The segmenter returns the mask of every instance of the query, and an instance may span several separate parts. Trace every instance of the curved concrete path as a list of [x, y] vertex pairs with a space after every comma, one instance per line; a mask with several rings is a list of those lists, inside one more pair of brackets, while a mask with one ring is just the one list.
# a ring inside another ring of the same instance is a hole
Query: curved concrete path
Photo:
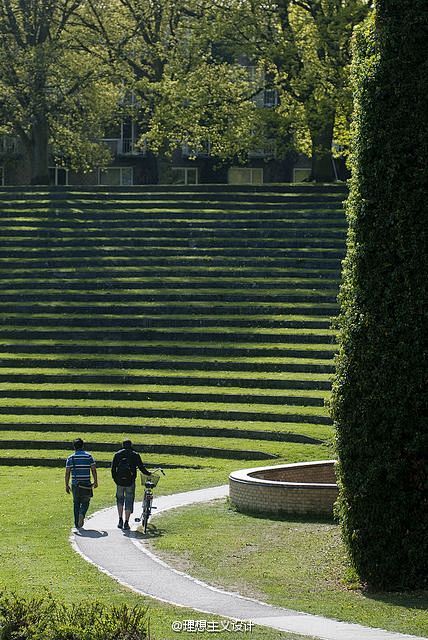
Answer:
[[[248, 620], [255, 624], [328, 640], [416, 640], [416, 636], [396, 633], [333, 620], [270, 605], [210, 586], [170, 567], [150, 552], [145, 536], [133, 528], [129, 533], [117, 529], [117, 517], [116, 506], [95, 513], [87, 521], [84, 529], [71, 536], [71, 542], [74, 549], [89, 562], [122, 584], [141, 594], [175, 605], [236, 620]], [[158, 513], [178, 507], [224, 498], [228, 493], [228, 485], [218, 487], [159, 497], [154, 502]]]

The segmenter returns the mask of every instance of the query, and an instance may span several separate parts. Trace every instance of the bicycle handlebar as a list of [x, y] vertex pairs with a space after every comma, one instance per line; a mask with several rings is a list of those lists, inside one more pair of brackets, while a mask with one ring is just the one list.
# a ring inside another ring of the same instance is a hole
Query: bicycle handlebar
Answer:
[[151, 469], [150, 474], [152, 474], [157, 472], [161, 472], [165, 477], [165, 473], [162, 468], [157, 468], [152, 470]]

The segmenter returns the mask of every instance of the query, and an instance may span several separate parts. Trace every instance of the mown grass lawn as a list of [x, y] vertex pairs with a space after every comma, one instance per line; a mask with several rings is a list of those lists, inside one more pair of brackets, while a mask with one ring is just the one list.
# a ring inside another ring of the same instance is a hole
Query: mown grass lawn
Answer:
[[364, 593], [354, 579], [341, 540], [339, 527], [331, 521], [318, 522], [290, 516], [286, 519], [265, 518], [237, 513], [226, 501], [222, 500], [210, 504], [171, 511], [156, 518], [156, 525], [163, 533], [152, 542], [153, 550], [175, 567], [211, 584], [224, 587], [272, 604], [370, 626], [428, 637], [428, 592], [396, 593]]
[[[20, 595], [31, 596], [41, 595], [46, 590], [68, 603], [96, 600], [109, 604], [147, 604], [153, 640], [171, 640], [175, 637], [185, 640], [193, 639], [196, 634], [181, 632], [178, 636], [170, 627], [175, 620], [209, 620], [220, 621], [218, 617], [168, 605], [140, 596], [125, 588], [87, 563], [73, 551], [69, 543], [70, 529], [72, 525], [72, 510], [70, 497], [65, 494], [62, 469], [2, 467], [0, 469], [0, 491], [2, 498], [0, 509], [0, 590], [13, 591]], [[179, 470], [168, 472], [163, 484], [163, 491], [168, 493], [197, 487], [224, 483], [227, 476], [223, 467], [207, 471]], [[100, 485], [93, 500], [92, 511], [114, 504], [114, 488], [108, 469], [99, 471]], [[301, 640], [303, 637], [258, 627], [249, 636], [255, 640]], [[197, 633], [202, 640], [213, 638], [213, 633]], [[245, 634], [237, 632], [226, 635], [237, 640]]]

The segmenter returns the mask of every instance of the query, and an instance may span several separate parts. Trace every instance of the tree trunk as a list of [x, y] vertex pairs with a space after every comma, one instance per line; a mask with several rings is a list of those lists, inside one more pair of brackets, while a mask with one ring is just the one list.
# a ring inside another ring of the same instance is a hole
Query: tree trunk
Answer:
[[171, 166], [172, 158], [168, 154], [168, 146], [162, 146], [159, 150], [156, 156], [157, 182], [159, 184], [167, 184], [171, 183], [172, 177], [172, 170]]
[[32, 129], [31, 140], [31, 185], [48, 185], [50, 181], [49, 178], [48, 148], [49, 138], [49, 126], [46, 116], [40, 116], [35, 119]]
[[333, 182], [337, 179], [332, 152], [332, 147], [335, 113], [334, 109], [328, 106], [317, 105], [315, 113], [310, 108], [311, 114], [307, 118], [311, 136], [312, 154], [311, 179], [318, 183], [328, 183]]

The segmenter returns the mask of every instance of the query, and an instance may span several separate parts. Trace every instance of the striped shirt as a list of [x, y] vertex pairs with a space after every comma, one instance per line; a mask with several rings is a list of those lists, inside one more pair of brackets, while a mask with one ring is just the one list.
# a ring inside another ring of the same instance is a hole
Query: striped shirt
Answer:
[[83, 450], [78, 450], [67, 458], [66, 463], [66, 468], [71, 468], [72, 480], [72, 485], [76, 485], [81, 482], [86, 484], [90, 483], [90, 471], [91, 465], [95, 464], [94, 458], [90, 454]]

